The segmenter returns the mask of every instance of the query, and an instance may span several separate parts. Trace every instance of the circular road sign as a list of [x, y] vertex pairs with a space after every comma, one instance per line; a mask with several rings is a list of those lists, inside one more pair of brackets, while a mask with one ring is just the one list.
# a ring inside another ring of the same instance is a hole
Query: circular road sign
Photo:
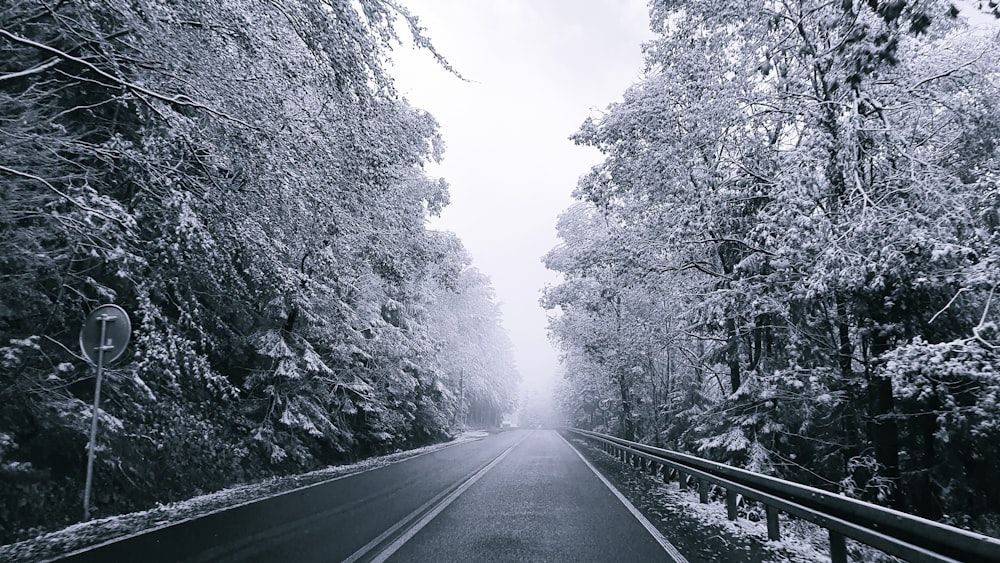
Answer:
[[609, 398], [602, 398], [599, 403], [599, 408], [603, 410], [609, 410], [609, 409], [611, 405], [611, 399]]
[[106, 325], [104, 330], [105, 335], [103, 362], [108, 363], [112, 362], [121, 356], [129, 342], [131, 331], [130, 319], [126, 313], [121, 307], [111, 304], [106, 304], [98, 307], [89, 314], [80, 332], [80, 346], [84, 356], [94, 364], [98, 364], [98, 348], [102, 345], [101, 341], [102, 324]]

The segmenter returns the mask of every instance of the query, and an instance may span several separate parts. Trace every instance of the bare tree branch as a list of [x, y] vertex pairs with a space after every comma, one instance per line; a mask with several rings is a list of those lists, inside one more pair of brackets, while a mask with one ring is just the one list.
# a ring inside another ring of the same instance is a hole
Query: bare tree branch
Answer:
[[4, 29], [0, 29], [0, 36], [5, 37], [14, 42], [44, 51], [65, 60], [71, 61], [86, 67], [100, 76], [110, 80], [115, 83], [138, 94], [142, 94], [169, 104], [190, 107], [202, 110], [221, 118], [238, 124], [249, 129], [258, 129], [242, 120], [198, 102], [183, 94], [171, 96], [157, 92], [108, 73], [85, 59], [73, 56], [61, 50], [14, 34]]
[[24, 70], [3, 75], [0, 75], [0, 81], [18, 78], [42, 72], [56, 65], [61, 60], [56, 57], [52, 57], [46, 62], [29, 69]]

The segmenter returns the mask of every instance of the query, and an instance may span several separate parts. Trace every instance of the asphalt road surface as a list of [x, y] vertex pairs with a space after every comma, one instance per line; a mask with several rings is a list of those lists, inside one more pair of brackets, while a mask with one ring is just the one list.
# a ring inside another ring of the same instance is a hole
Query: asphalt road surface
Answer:
[[396, 562], [565, 561], [581, 562], [642, 561], [684, 561], [668, 542], [615, 493], [557, 432], [549, 430], [517, 430], [493, 435], [481, 440], [458, 444], [377, 469], [351, 475], [102, 546], [64, 559], [75, 562], [146, 561], [232, 561], [271, 562], [384, 561]]

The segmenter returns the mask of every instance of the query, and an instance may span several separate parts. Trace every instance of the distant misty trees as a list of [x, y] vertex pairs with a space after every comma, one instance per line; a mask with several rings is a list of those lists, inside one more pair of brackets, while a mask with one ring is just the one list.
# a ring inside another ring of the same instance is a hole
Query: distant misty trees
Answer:
[[425, 219], [448, 203], [447, 186], [423, 173], [423, 164], [440, 158], [442, 146], [433, 117], [399, 99], [383, 66], [399, 25], [414, 31], [417, 44], [431, 48], [406, 10], [383, 0], [313, 2], [102, 0], [86, 2], [0, 2], [0, 354], [0, 539], [8, 541], [31, 530], [75, 521], [79, 515], [94, 373], [75, 351], [81, 320], [97, 303], [116, 302], [130, 313], [135, 334], [127, 355], [109, 370], [103, 393], [94, 491], [97, 515], [144, 507], [266, 475], [292, 472], [439, 439], [475, 412], [475, 422], [488, 423], [512, 407], [517, 376], [488, 280], [473, 269], [454, 235], [426, 230]]
[[595, 398], [614, 398], [608, 429], [624, 436], [686, 450], [978, 529], [999, 531], [997, 474], [1000, 438], [1000, 306], [1000, 102], [1000, 37], [968, 32], [950, 4], [935, 2], [653, 2], [650, 11], [656, 37], [646, 47], [647, 75], [598, 118], [588, 119], [574, 137], [578, 143], [600, 149], [606, 158], [579, 181], [576, 203], [558, 221], [561, 244], [545, 257], [546, 266], [563, 274], [563, 282], [545, 290], [543, 305], [556, 311], [550, 332], [564, 354], [567, 377], [560, 399], [577, 424], [604, 424], [604, 417], [592, 415]]

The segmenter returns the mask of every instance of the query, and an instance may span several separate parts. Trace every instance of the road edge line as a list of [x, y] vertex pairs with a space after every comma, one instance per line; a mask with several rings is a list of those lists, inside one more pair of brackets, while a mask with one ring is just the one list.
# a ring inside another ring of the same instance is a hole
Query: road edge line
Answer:
[[557, 431], [558, 435], [580, 458], [614, 495], [653, 537], [676, 563], [690, 563], [677, 549], [624, 495], [585, 458], [582, 453], [573, 446], [561, 433]]
[[[101, 542], [76, 549], [70, 552], [57, 555], [51, 558], [43, 558], [37, 563], [54, 563], [62, 559], [82, 554], [88, 551], [98, 549], [122, 541], [126, 541], [148, 533], [154, 533], [173, 526], [183, 524], [223, 512], [243, 507], [255, 503], [273, 499], [288, 494], [321, 486], [342, 479], [373, 471], [399, 463], [434, 453], [469, 442], [478, 441], [483, 438], [478, 438], [471, 440], [445, 442], [442, 447], [392, 461], [383, 465], [362, 469], [299, 487], [271, 494], [184, 518], [179, 520], [168, 522], [152, 527], [136, 531], [129, 534], [108, 539]], [[233, 485], [237, 487], [242, 485]]]

